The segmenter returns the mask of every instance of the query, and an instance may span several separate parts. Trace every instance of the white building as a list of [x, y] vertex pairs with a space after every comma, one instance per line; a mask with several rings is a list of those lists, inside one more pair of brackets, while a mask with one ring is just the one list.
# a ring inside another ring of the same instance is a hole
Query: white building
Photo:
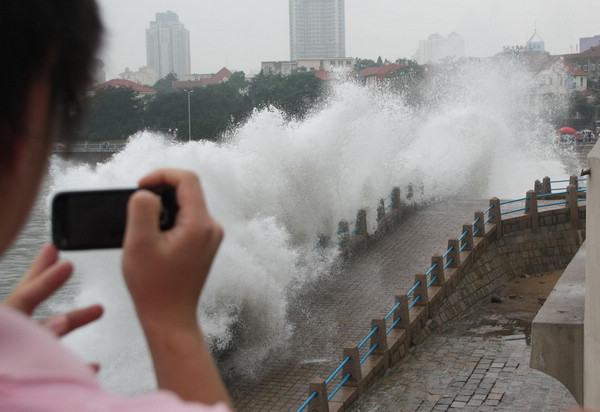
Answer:
[[147, 66], [156, 70], [160, 79], [171, 73], [176, 73], [180, 78], [191, 73], [189, 32], [179, 20], [177, 14], [171, 11], [156, 14], [156, 21], [150, 22], [150, 28], [146, 29]]
[[561, 59], [550, 65], [545, 69], [540, 71], [537, 76], [540, 83], [538, 94], [546, 94], [550, 93], [560, 95], [565, 95], [571, 92], [581, 92], [587, 89], [588, 74], [575, 66]]
[[465, 47], [463, 38], [455, 32], [453, 32], [446, 38], [437, 33], [429, 36], [427, 40], [419, 40], [419, 48], [413, 58], [421, 65], [426, 64], [435, 64], [447, 58], [453, 58], [465, 57]]
[[153, 86], [159, 79], [158, 73], [156, 69], [147, 66], [143, 66], [138, 71], [134, 72], [127, 67], [124, 72], [119, 74], [119, 77], [122, 79], [129, 80], [136, 83], [143, 85], [149, 86]]
[[303, 59], [338, 58], [345, 57], [345, 23], [344, 0], [289, 0], [290, 38], [290, 60], [295, 61]]

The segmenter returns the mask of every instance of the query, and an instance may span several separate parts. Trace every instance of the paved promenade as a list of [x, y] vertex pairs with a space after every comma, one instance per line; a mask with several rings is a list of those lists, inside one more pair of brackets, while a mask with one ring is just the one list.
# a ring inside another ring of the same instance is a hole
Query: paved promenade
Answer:
[[[289, 347], [273, 354], [265, 364], [259, 378], [229, 377], [227, 383], [237, 408], [242, 411], [295, 411], [308, 398], [308, 383], [315, 376], [328, 377], [342, 360], [342, 346], [349, 341], [359, 342], [369, 333], [371, 318], [378, 313], [386, 313], [394, 306], [394, 291], [408, 291], [414, 282], [414, 273], [429, 269], [431, 254], [446, 251], [448, 238], [459, 235], [463, 223], [472, 222], [474, 211], [487, 208], [487, 200], [454, 202], [432, 206], [407, 216], [398, 228], [336, 274], [322, 280], [291, 300], [289, 318], [295, 330]], [[412, 350], [404, 361], [390, 371], [355, 408], [361, 411], [373, 410], [388, 411], [441, 410], [469, 406], [477, 409], [476, 403], [500, 410], [551, 410], [572, 402], [570, 395], [550, 378], [528, 368], [529, 348], [521, 337], [509, 340], [498, 337], [484, 337], [471, 330], [470, 321], [477, 325], [486, 320], [474, 319], [447, 326]], [[532, 409], [522, 408], [524, 404], [533, 405]]]

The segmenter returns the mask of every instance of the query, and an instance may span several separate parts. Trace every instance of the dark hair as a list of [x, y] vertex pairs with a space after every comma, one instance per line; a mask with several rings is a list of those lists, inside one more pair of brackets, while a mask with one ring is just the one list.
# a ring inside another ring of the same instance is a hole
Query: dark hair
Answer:
[[91, 74], [95, 64], [95, 57], [100, 41], [102, 26], [95, 0], [0, 0], [0, 7], [0, 88], [0, 165], [4, 166], [11, 161], [17, 141], [24, 131], [24, 115], [32, 80], [51, 62], [51, 106], [58, 118], [61, 132], [71, 131], [81, 114], [85, 90], [91, 79]]

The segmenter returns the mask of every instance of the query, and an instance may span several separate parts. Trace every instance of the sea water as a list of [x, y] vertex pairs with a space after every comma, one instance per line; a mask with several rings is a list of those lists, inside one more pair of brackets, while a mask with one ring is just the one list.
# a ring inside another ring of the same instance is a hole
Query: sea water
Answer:
[[[388, 196], [393, 187], [400, 187], [402, 202], [419, 204], [456, 199], [516, 198], [523, 197], [534, 181], [548, 175], [559, 179], [571, 173], [572, 157], [554, 144], [557, 137], [552, 126], [543, 120], [544, 107], [534, 102], [528, 93], [536, 82], [515, 63], [491, 64], [473, 62], [427, 82], [422, 106], [408, 106], [402, 95], [383, 88], [367, 88], [352, 81], [333, 81], [325, 103], [313, 109], [304, 120], [290, 119], [274, 107], [256, 109], [245, 123], [232, 126], [220, 142], [174, 142], [159, 134], [144, 132], [131, 136], [124, 150], [103, 164], [85, 165], [53, 159], [47, 183], [48, 194], [41, 199], [37, 218], [46, 224], [34, 230], [43, 239], [48, 233], [47, 206], [52, 193], [61, 190], [136, 186], [138, 179], [157, 168], [172, 167], [192, 170], [200, 177], [210, 213], [224, 226], [226, 235], [201, 298], [199, 319], [214, 354], [238, 359], [237, 368], [248, 373], [273, 349], [286, 344], [293, 328], [286, 316], [292, 291], [327, 275], [337, 258], [335, 249], [315, 249], [319, 234], [330, 235], [335, 242], [335, 230], [340, 219], [353, 220], [358, 209], [367, 209], [369, 227], [374, 229], [377, 201]], [[122, 393], [136, 393], [155, 386], [149, 354], [120, 272], [121, 251], [63, 252], [62, 257], [73, 261], [77, 270], [69, 291], [50, 302], [49, 312], [99, 302], [107, 309], [103, 319], [69, 336], [65, 342], [85, 359], [102, 363], [101, 378], [107, 387]], [[415, 188], [413, 197], [407, 198], [409, 185]]]

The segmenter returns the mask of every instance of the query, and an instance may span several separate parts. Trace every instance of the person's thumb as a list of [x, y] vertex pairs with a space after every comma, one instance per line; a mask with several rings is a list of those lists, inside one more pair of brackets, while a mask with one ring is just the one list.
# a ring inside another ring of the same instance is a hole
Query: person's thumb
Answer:
[[159, 235], [160, 231], [160, 224], [161, 202], [158, 196], [146, 190], [138, 190], [132, 194], [129, 200], [127, 214], [127, 220], [124, 243], [124, 247], [133, 246], [153, 241], [155, 237]]

